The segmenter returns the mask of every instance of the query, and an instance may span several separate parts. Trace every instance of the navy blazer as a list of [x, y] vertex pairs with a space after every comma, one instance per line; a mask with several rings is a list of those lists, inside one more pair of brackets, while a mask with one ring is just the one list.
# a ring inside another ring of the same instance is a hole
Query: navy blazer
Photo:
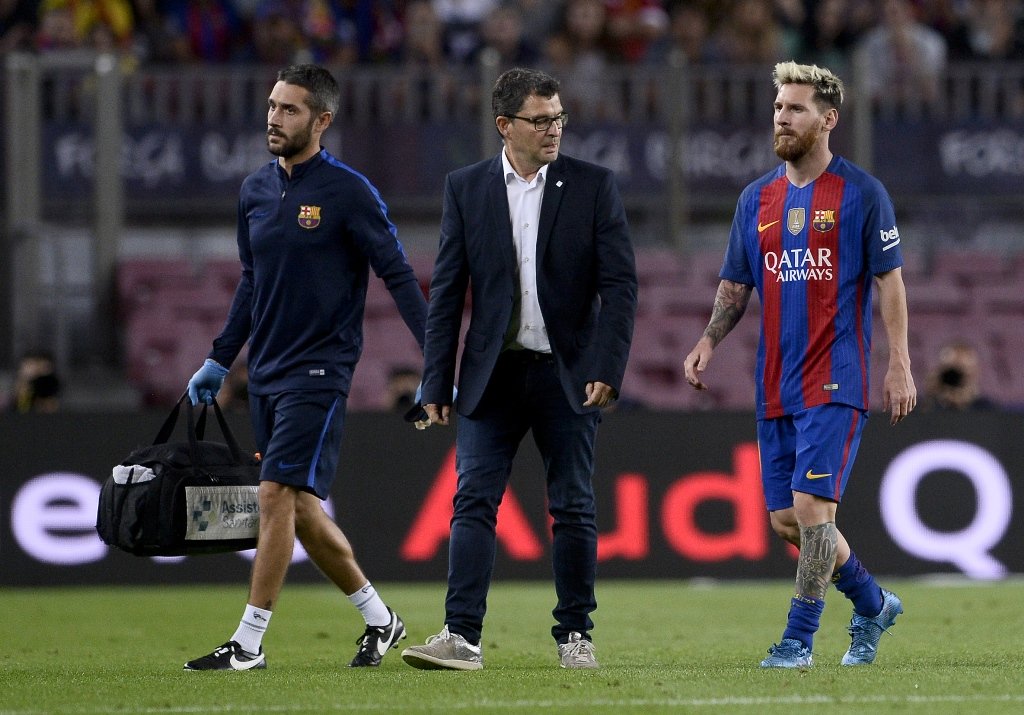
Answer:
[[[538, 298], [565, 395], [578, 413], [584, 411], [586, 383], [600, 381], [620, 391], [632, 338], [638, 290], [634, 256], [625, 211], [611, 170], [562, 155], [547, 170], [538, 231], [537, 252]], [[423, 404], [450, 404], [467, 289], [471, 290], [470, 316], [459, 372], [457, 412], [471, 417], [479, 403], [501, 352], [520, 286], [501, 155], [491, 158], [450, 173], [446, 180], [439, 250], [431, 283], [424, 349]]]

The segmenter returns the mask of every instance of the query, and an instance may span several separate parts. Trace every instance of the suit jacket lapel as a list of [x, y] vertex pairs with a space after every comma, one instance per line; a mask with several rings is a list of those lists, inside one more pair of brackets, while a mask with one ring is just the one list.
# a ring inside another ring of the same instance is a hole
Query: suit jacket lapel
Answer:
[[491, 206], [492, 230], [489, 234], [496, 238], [499, 246], [501, 259], [514, 276], [518, 275], [508, 202], [508, 197], [501, 158], [499, 155], [492, 164], [488, 190], [488, 198]]
[[564, 161], [558, 159], [549, 165], [546, 176], [538, 229], [537, 257], [539, 262], [545, 254], [565, 188]]

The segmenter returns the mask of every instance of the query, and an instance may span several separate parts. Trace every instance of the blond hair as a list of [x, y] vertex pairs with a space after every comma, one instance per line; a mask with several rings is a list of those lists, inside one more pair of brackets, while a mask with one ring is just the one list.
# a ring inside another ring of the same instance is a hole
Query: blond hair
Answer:
[[812, 65], [799, 64], [793, 61], [776, 63], [773, 74], [773, 82], [777, 89], [786, 84], [799, 84], [812, 86], [814, 90], [814, 99], [824, 109], [830, 108], [839, 109], [844, 97], [844, 86], [839, 77], [827, 69]]

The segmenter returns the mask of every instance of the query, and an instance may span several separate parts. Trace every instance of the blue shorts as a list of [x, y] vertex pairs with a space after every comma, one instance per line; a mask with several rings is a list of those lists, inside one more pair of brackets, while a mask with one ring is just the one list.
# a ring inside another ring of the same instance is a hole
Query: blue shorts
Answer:
[[793, 491], [816, 495], [837, 502], [841, 501], [857, 452], [867, 416], [866, 412], [844, 404], [833, 403], [812, 407], [781, 418], [758, 420], [757, 430], [763, 489], [768, 511], [774, 511], [793, 507]]
[[261, 479], [297, 487], [324, 499], [328, 497], [337, 472], [346, 406], [346, 396], [338, 392], [328, 391], [296, 391], [265, 395], [249, 395], [251, 419], [257, 448], [262, 456]]

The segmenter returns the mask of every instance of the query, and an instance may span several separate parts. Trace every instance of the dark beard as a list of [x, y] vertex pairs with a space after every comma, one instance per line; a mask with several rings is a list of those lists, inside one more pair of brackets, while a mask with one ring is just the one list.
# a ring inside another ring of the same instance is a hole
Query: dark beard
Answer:
[[791, 142], [784, 145], [779, 142], [780, 137], [776, 136], [773, 143], [773, 147], [776, 154], [780, 159], [789, 162], [793, 162], [797, 161], [803, 157], [811, 150], [818, 138], [818, 132], [810, 131], [803, 135], [786, 135], [796, 140], [795, 142]]
[[309, 144], [312, 138], [311, 131], [313, 124], [315, 120], [311, 120], [308, 126], [302, 131], [290, 137], [286, 137], [280, 134], [273, 135], [284, 140], [281, 144], [275, 147], [270, 144], [270, 134], [267, 135], [267, 145], [268, 151], [274, 155], [286, 159], [290, 159], [305, 149]]

